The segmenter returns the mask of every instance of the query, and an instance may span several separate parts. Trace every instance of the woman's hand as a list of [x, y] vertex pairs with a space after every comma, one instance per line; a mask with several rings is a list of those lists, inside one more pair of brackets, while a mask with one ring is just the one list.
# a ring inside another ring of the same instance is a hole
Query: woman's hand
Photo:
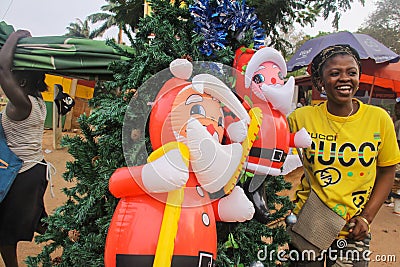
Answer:
[[349, 235], [348, 237], [354, 240], [361, 240], [365, 239], [368, 235], [370, 231], [370, 224], [367, 220], [367, 219], [361, 216], [356, 216], [352, 218], [349, 223], [355, 225], [349, 231]]
[[[20, 39], [28, 37], [32, 37], [29, 31], [25, 30], [18, 30], [16, 31], [11, 33], [8, 37], [6, 41], [0, 50], [0, 75], [2, 76], [6, 75], [7, 76], [11, 75], [11, 69], [13, 65], [13, 62], [14, 54], [17, 44], [19, 40]], [[12, 77], [8, 77], [5, 79], [7, 79]]]
[[22, 120], [27, 117], [30, 113], [31, 107], [31, 103], [28, 97], [26, 92], [20, 85], [20, 83], [13, 74], [12, 72], [14, 56], [18, 41], [23, 38], [31, 36], [30, 32], [26, 30], [18, 30], [9, 35], [6, 41], [0, 50], [0, 85], [9, 100], [9, 104], [7, 105], [6, 112], [7, 116], [14, 120], [18, 121]]
[[377, 167], [377, 171], [375, 184], [370, 197], [368, 201], [363, 209], [361, 215], [353, 217], [350, 222], [355, 224], [353, 228], [349, 230], [349, 238], [356, 240], [361, 240], [365, 238], [369, 232], [369, 225], [373, 220], [387, 197], [392, 187], [394, 181], [395, 171], [395, 165], [390, 165], [392, 166]]
[[28, 37], [32, 37], [30, 32], [26, 30], [18, 30], [10, 34], [9, 38], [11, 38], [11, 37], [19, 39]]

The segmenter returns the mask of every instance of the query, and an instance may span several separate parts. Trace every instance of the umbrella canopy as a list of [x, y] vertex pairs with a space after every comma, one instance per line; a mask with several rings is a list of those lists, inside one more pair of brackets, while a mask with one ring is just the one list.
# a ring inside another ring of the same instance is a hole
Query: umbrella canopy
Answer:
[[376, 64], [369, 60], [364, 62], [362, 71], [362, 75], [360, 81], [366, 83], [386, 88], [390, 88], [393, 91], [400, 97], [400, 62], [393, 63], [387, 64], [389, 63], [383, 64]]
[[306, 41], [295, 53], [287, 63], [287, 67], [288, 71], [294, 71], [309, 65], [314, 57], [322, 50], [328, 46], [340, 44], [347, 44], [353, 47], [359, 54], [361, 59], [372, 59], [375, 63], [392, 62], [399, 62], [400, 56], [373, 38], [368, 35], [348, 32], [344, 31], [345, 32], [339, 32], [326, 35]]
[[[115, 61], [124, 60], [129, 60], [134, 53], [133, 48], [123, 45], [119, 45], [115, 48], [106, 44], [106, 41], [95, 40], [82, 38], [74, 38], [62, 36], [46, 36], [42, 37], [33, 37], [20, 39], [18, 43], [14, 58], [14, 69], [23, 70], [41, 70], [49, 73], [88, 79], [96, 79], [107, 80], [112, 78], [112, 73], [108, 68], [109, 64]], [[0, 48], [4, 44], [8, 37], [14, 30], [13, 26], [9, 25], [2, 20], [0, 23]]]

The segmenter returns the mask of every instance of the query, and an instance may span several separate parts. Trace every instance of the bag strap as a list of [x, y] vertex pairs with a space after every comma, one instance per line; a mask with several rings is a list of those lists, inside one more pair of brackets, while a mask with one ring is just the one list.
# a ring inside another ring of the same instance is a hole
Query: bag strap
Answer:
[[[51, 196], [54, 197], [55, 195], [53, 191], [52, 175], [56, 174], [56, 170], [54, 166], [49, 162], [44, 163], [40, 161], [30, 160], [24, 162], [33, 162], [39, 164], [46, 165], [46, 178], [50, 183], [50, 188]], [[5, 142], [7, 142], [2, 124], [2, 112], [0, 112], [0, 140], [4, 139]]]
[[[307, 181], [310, 187], [310, 193], [312, 189], [311, 185], [311, 182], [309, 176], [308, 176], [306, 171], [304, 167], [303, 161], [303, 157], [301, 148], [296, 147], [296, 150], [299, 158], [303, 165], [304, 174]], [[291, 133], [292, 131], [292, 129], [290, 124], [289, 123], [289, 129]]]
[[2, 112], [0, 112], [0, 139], [4, 139], [4, 140], [6, 139], [5, 136], [4, 130], [2, 124]]
[[[311, 183], [309, 176], [308, 176], [303, 164], [304, 175], [310, 187], [310, 190], [312, 190]], [[301, 149], [296, 147], [297, 153], [302, 163], [303, 163], [303, 157]]]

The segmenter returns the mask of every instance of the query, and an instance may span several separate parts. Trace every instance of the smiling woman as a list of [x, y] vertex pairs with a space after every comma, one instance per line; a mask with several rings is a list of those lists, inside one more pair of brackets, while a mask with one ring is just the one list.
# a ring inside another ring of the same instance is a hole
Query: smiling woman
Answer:
[[346, 119], [355, 112], [357, 111], [358, 107], [357, 103], [352, 101], [352, 99], [359, 87], [359, 80], [361, 73], [361, 67], [360, 58], [356, 50], [347, 45], [335, 45], [322, 50], [313, 60], [311, 64], [312, 81], [315, 87], [321, 92], [325, 92], [325, 93], [330, 101], [327, 104], [327, 109], [332, 114], [339, 116], [346, 116]]
[[[293, 212], [297, 214], [307, 212], [308, 197], [313, 191], [322, 202], [339, 216], [346, 220], [347, 224], [337, 235], [337, 239], [346, 239], [348, 252], [341, 255], [352, 255], [353, 250], [365, 251], [369, 249], [370, 236], [370, 225], [390, 191], [393, 184], [396, 164], [400, 162], [400, 153], [396, 146], [397, 142], [393, 124], [387, 112], [381, 108], [365, 104], [354, 98], [359, 86], [361, 71], [359, 54], [349, 45], [335, 45], [324, 49], [313, 58], [311, 65], [311, 78], [314, 85], [318, 90], [326, 92], [327, 100], [318, 105], [298, 108], [288, 118], [293, 132], [303, 127], [310, 133], [312, 140], [312, 146], [303, 150], [303, 161], [305, 176], [310, 179], [303, 179], [296, 192], [296, 206]], [[335, 255], [337, 259], [327, 258], [327, 266], [344, 263], [354, 266], [358, 261], [359, 266], [368, 266], [368, 262], [355, 259], [344, 259]], [[323, 262], [314, 261], [312, 266], [323, 266]], [[291, 266], [304, 266], [297, 262], [293, 262]], [[334, 239], [330, 248], [336, 249]], [[312, 216], [322, 216], [317, 212]], [[294, 245], [293, 249], [300, 249]], [[311, 232], [318, 230], [313, 228]]]

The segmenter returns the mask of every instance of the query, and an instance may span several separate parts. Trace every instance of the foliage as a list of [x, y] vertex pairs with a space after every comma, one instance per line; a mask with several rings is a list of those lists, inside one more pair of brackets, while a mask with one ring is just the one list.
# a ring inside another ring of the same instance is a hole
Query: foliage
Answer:
[[[266, 46], [271, 46], [284, 53], [286, 47], [291, 47], [291, 43], [281, 35], [287, 33], [296, 22], [301, 26], [312, 25], [321, 14], [327, 20], [330, 14], [334, 15], [332, 22], [333, 26], [338, 28], [340, 14], [350, 9], [354, 0], [298, 0], [243, 0], [239, 2], [245, 2], [249, 7], [254, 7], [258, 18], [262, 22], [267, 38]], [[110, 4], [115, 4], [111, 11], [115, 14], [116, 20], [121, 22], [124, 25], [129, 25], [132, 29], [136, 29], [139, 21], [143, 14], [143, 1], [139, 0], [107, 0]], [[193, 4], [194, 0], [184, 1], [180, 0], [178, 4], [184, 6]], [[365, 0], [357, 0], [364, 5]], [[215, 0], [211, 2], [219, 2]]]
[[291, 46], [284, 46], [284, 50], [280, 51], [286, 60], [287, 61], [289, 60], [302, 44], [303, 45], [306, 41], [311, 39], [311, 35], [307, 35], [302, 31], [297, 31], [294, 26], [293, 26], [289, 28], [287, 33], [282, 34], [282, 38], [289, 42]]
[[69, 31], [65, 34], [65, 36], [72, 37], [76, 37], [89, 38], [90, 32], [90, 30], [89, 21], [85, 20], [85, 22], [78, 18], [77, 17], [76, 22], [72, 22], [65, 28]]
[[102, 24], [97, 28], [92, 31], [92, 35], [93, 34], [100, 37], [103, 35], [105, 31], [114, 26], [118, 27], [120, 32], [118, 35], [118, 43], [122, 43], [122, 39], [121, 41], [122, 35], [122, 29], [123, 25], [117, 20], [115, 15], [112, 11], [114, 7], [114, 6], [111, 2], [109, 5], [105, 5], [100, 8], [104, 12], [95, 13], [90, 15], [85, 18], [91, 22], [91, 23], [95, 23], [102, 22]]
[[[268, 37], [266, 46], [271, 46], [280, 51], [284, 51], [286, 47], [291, 47], [291, 43], [281, 34], [287, 34], [292, 26], [297, 22], [300, 26], [313, 25], [317, 18], [322, 15], [326, 21], [331, 13], [335, 16], [331, 24], [337, 29], [341, 13], [350, 9], [354, 0], [300, 0], [248, 0], [247, 2], [249, 6], [255, 7], [258, 17], [262, 22]], [[364, 4], [364, 0], [360, 0], [358, 1]]]
[[89, 18], [86, 18], [83, 22], [82, 20], [77, 18], [75, 22], [71, 22], [66, 28], [68, 32], [63, 36], [74, 37], [85, 38], [89, 39], [93, 39], [97, 37], [101, 37], [103, 35], [104, 31], [98, 29], [96, 30], [91, 31], [90, 26], [90, 22], [93, 22], [93, 20]]
[[[41, 253], [36, 257], [29, 257], [26, 262], [30, 266], [103, 266], [102, 254], [104, 250], [105, 238], [109, 222], [117, 201], [108, 191], [108, 181], [110, 176], [115, 169], [126, 164], [121, 152], [121, 131], [125, 104], [120, 99], [116, 99], [110, 94], [103, 94], [101, 100], [97, 102], [102, 106], [96, 106], [89, 118], [83, 115], [78, 119], [83, 135], [72, 137], [65, 137], [62, 141], [62, 145], [67, 146], [70, 154], [76, 159], [72, 162], [67, 162], [66, 167], [67, 171], [63, 175], [64, 180], [73, 183], [73, 187], [63, 189], [64, 194], [69, 198], [64, 205], [57, 208], [51, 216], [46, 219], [49, 228], [44, 235], [40, 235], [35, 238], [36, 242], [46, 244]], [[51, 258], [52, 253], [58, 248], [62, 248], [62, 255], [58, 258]], [[72, 231], [77, 231], [80, 235], [77, 241], [69, 236]]]
[[396, 0], [381, 0], [376, 2], [376, 11], [370, 14], [369, 18], [364, 22], [363, 26], [358, 29], [358, 32], [362, 33], [367, 34], [374, 38], [388, 47], [398, 54], [400, 53], [400, 1]]
[[115, 20], [121, 22], [122, 22], [128, 25], [133, 29], [137, 28], [139, 21], [144, 15], [143, 1], [137, 0], [107, 0], [105, 1], [109, 2], [111, 7], [109, 11], [115, 14]]
[[[251, 220], [243, 223], [217, 223], [218, 235], [218, 253], [216, 266], [221, 266], [226, 267], [242, 265], [247, 266], [258, 260], [260, 250], [275, 251], [282, 248], [288, 240], [288, 236], [283, 225], [278, 223], [270, 227], [260, 223], [255, 220]], [[293, 208], [292, 204], [287, 196], [278, 195], [280, 191], [291, 189], [291, 184], [285, 181], [282, 176], [272, 177], [272, 176], [267, 179], [265, 184], [268, 207], [271, 212], [271, 221], [279, 221], [286, 216], [289, 209]], [[265, 266], [276, 266], [277, 257], [277, 253], [271, 253], [272, 257], [267, 257], [262, 261]], [[270, 239], [270, 243], [265, 241]]]
[[[338, 29], [338, 26], [341, 15], [341, 13], [345, 12], [350, 9], [351, 9], [351, 4], [355, 1], [353, 0], [326, 0], [322, 1], [310, 1], [308, 2], [313, 2], [314, 6], [317, 8], [322, 10], [323, 16], [325, 20], [328, 19], [329, 15], [332, 13], [334, 14], [334, 18], [332, 22], [332, 26]], [[363, 5], [365, 4], [365, 0], [359, 0], [359, 2]]]

